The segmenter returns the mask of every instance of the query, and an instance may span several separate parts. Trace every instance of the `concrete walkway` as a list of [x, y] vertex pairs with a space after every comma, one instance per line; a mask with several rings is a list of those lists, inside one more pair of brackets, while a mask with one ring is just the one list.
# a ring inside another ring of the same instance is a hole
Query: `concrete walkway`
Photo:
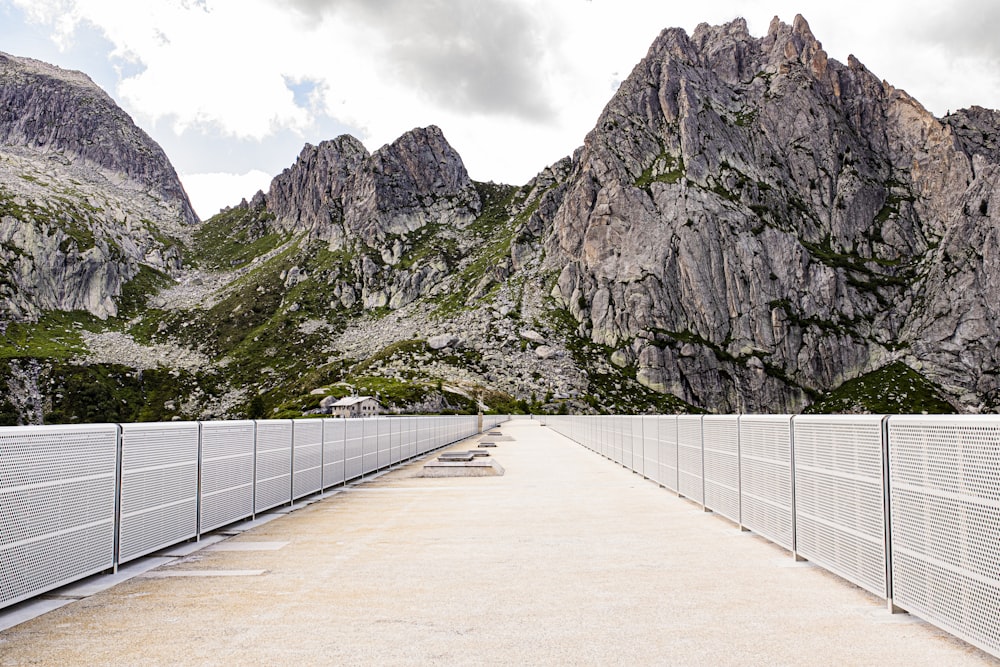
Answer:
[[529, 420], [516, 420], [500, 428], [515, 439], [490, 450], [507, 471], [503, 477], [423, 479], [417, 462], [208, 547], [189, 556], [0, 633], [0, 665], [520, 665], [963, 665], [999, 664], [989, 656], [908, 615], [890, 615], [878, 599], [809, 563], [795, 563], [789, 553], [674, 495]]

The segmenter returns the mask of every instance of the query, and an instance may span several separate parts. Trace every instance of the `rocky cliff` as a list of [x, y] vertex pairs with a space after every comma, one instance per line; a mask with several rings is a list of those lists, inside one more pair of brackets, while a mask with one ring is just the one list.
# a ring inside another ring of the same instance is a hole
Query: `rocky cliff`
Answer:
[[354, 137], [343, 136], [316, 146], [306, 145], [295, 164], [274, 178], [267, 194], [259, 193], [248, 205], [273, 219], [275, 228], [289, 234], [303, 233], [328, 244], [329, 251], [344, 253], [346, 277], [333, 286], [334, 296], [348, 309], [358, 302], [367, 308], [400, 307], [425, 294], [453, 270], [457, 252], [448, 252], [460, 232], [480, 214], [482, 205], [478, 190], [468, 176], [463, 161], [437, 126], [415, 129], [370, 154]]
[[87, 76], [28, 59], [0, 54], [0, 301], [4, 320], [34, 319], [50, 310], [84, 310], [100, 317], [116, 315], [123, 286], [138, 275], [142, 266], [161, 272], [174, 269], [180, 257], [173, 237], [185, 235], [184, 227], [198, 221], [175, 172], [162, 150]]
[[905, 93], [878, 79], [852, 56], [845, 65], [829, 58], [801, 16], [790, 25], [774, 20], [766, 37], [752, 38], [742, 20], [715, 27], [702, 25], [690, 36], [675, 28], [663, 32], [605, 109], [577, 157], [546, 241], [546, 265], [560, 274], [554, 294], [578, 323], [580, 335], [615, 348], [614, 361], [633, 370], [645, 385], [721, 411], [796, 411], [851, 378], [901, 358], [945, 384], [971, 409], [995, 407], [997, 316], [993, 291], [1000, 268], [992, 255], [998, 217], [989, 203], [996, 171], [995, 114], [973, 110], [939, 121]]

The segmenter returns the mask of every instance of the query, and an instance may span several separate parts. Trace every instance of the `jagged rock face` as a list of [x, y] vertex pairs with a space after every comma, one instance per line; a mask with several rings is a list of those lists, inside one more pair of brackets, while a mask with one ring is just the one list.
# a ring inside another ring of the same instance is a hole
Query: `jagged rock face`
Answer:
[[906, 323], [903, 336], [912, 343], [914, 357], [935, 371], [950, 384], [949, 389], [960, 397], [961, 403], [975, 410], [996, 410], [1000, 404], [1000, 290], [1000, 153], [996, 142], [1000, 141], [1000, 112], [974, 107], [948, 116], [943, 122], [954, 132], [963, 151], [971, 160], [971, 173], [968, 185], [959, 197], [942, 239], [928, 262], [922, 291]]
[[279, 227], [292, 232], [305, 231], [314, 236], [330, 240], [332, 248], [359, 241], [371, 248], [382, 246], [388, 236], [405, 236], [432, 222], [459, 227], [474, 219], [480, 208], [479, 198], [461, 159], [436, 125], [408, 132], [392, 143], [370, 154], [358, 140], [346, 135], [314, 147], [307, 144], [294, 165], [275, 178], [266, 197], [266, 207], [275, 214]]
[[115, 299], [143, 265], [168, 272], [179, 265], [179, 253], [173, 238], [185, 235], [185, 226], [198, 221], [178, 179], [162, 150], [85, 75], [56, 68], [39, 62], [0, 54], [0, 249], [0, 319], [33, 320], [46, 310], [84, 310], [102, 318], [118, 314]]
[[[634, 366], [643, 384], [719, 411], [799, 411], [811, 396], [907, 352], [933, 376], [965, 387], [954, 363], [971, 353], [960, 335], [952, 351], [944, 351], [946, 290], [948, 270], [939, 266], [949, 240], [967, 248], [970, 191], [987, 187], [990, 169], [974, 167], [969, 143], [903, 92], [881, 82], [852, 57], [846, 66], [829, 58], [800, 16], [790, 26], [774, 20], [765, 38], [751, 37], [742, 19], [721, 27], [700, 26], [690, 37], [677, 28], [663, 32], [608, 105], [576, 158], [546, 242], [547, 266], [561, 273], [554, 293], [593, 341], [616, 347], [615, 363]], [[985, 335], [981, 348], [958, 365], [995, 367], [996, 316], [982, 290], [990, 287], [981, 278], [964, 292], [973, 332]], [[961, 275], [997, 275], [996, 259], [967, 260]], [[985, 213], [978, 222], [978, 237], [989, 247], [997, 224]], [[979, 146], [976, 159], [992, 167], [993, 153]], [[995, 116], [979, 114], [978, 124], [994, 122]]]
[[306, 232], [309, 236], [327, 241], [332, 251], [343, 251], [351, 257], [350, 279], [331, 285], [333, 296], [347, 309], [359, 303], [366, 308], [400, 308], [436, 287], [452, 268], [442, 246], [433, 252], [425, 253], [419, 262], [402, 263], [417, 242], [427, 242], [425, 228], [433, 224], [433, 233], [449, 238], [477, 217], [481, 209], [480, 197], [461, 160], [437, 126], [414, 129], [371, 154], [353, 137], [343, 136], [315, 147], [306, 145], [295, 164], [273, 180], [267, 195], [255, 200], [273, 214], [278, 228], [293, 233]]
[[59, 153], [70, 158], [77, 157], [150, 188], [162, 198], [186, 223], [195, 223], [197, 219], [174, 169], [162, 149], [121, 110], [110, 97], [83, 73], [64, 70], [35, 60], [0, 54], [0, 145], [25, 147], [41, 153]]
[[375, 152], [362, 170], [357, 173], [345, 213], [344, 225], [348, 233], [358, 236], [370, 245], [385, 240], [387, 235], [405, 235], [433, 222], [449, 226], [460, 227], [474, 219], [480, 208], [480, 200], [461, 158], [446, 140], [438, 127], [430, 127], [409, 131], [391, 144]]
[[354, 137], [345, 135], [333, 140], [322, 142], [318, 146], [306, 145], [294, 164], [273, 179], [266, 197], [267, 207], [275, 215], [279, 225], [288, 231], [297, 232], [305, 231], [316, 235], [329, 232], [333, 224], [343, 220], [343, 195], [350, 178], [370, 156], [364, 146]]

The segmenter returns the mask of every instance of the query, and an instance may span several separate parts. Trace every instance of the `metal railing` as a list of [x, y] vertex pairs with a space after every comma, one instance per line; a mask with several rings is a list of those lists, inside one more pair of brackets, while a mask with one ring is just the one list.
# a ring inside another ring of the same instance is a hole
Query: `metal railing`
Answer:
[[687, 415], [683, 416], [547, 416], [544, 421], [550, 428], [696, 503], [789, 550], [797, 559], [806, 559], [884, 599], [892, 611], [907, 611], [1000, 658], [1000, 417], [952, 416]]
[[[341, 420], [337, 419], [190, 422], [56, 426], [0, 427], [0, 609], [156, 551], [270, 509], [390, 467], [480, 432], [478, 416], [383, 417]], [[483, 416], [483, 428], [493, 428], [507, 417]]]

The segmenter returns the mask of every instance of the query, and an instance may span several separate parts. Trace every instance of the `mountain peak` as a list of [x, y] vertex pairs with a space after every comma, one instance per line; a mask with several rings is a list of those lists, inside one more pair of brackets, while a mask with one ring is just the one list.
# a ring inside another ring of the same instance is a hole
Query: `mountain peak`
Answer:
[[475, 216], [479, 209], [479, 199], [461, 158], [445, 138], [440, 127], [432, 126], [412, 129], [370, 154], [356, 138], [346, 135], [313, 146], [307, 143], [295, 163], [272, 181], [267, 197], [267, 206], [275, 215], [279, 226], [289, 231], [304, 231], [338, 246], [358, 240], [371, 246], [387, 234], [404, 234], [416, 230], [431, 220], [445, 219], [459, 225]]
[[[717, 410], [800, 410], [811, 392], [822, 391], [898, 358], [900, 348], [916, 352], [911, 362], [956, 386], [970, 386], [954, 369], [965, 364], [941, 346], [957, 324], [982, 338], [961, 337], [983, 370], [995, 367], [995, 351], [973, 341], [1000, 338], [997, 308], [977, 290], [963, 292], [947, 287], [953, 276], [998, 275], [1000, 268], [965, 248], [964, 238], [988, 238], [982, 220], [994, 218], [993, 182], [1000, 177], [996, 117], [980, 111], [954, 115], [945, 126], [909, 96], [876, 78], [853, 57], [847, 66], [831, 59], [801, 15], [789, 24], [775, 18], [764, 37], [751, 37], [741, 19], [719, 26], [700, 25], [690, 37], [678, 29], [664, 30], [645, 58], [623, 82], [579, 152], [545, 246], [546, 267], [560, 275], [555, 293], [593, 343], [615, 347], [614, 359], [650, 387]], [[953, 240], [945, 255], [933, 249], [945, 239]], [[963, 314], [947, 310], [947, 301], [963, 303]], [[935, 317], [913, 303], [930, 304]], [[946, 255], [949, 268], [934, 267]]]
[[193, 223], [198, 221], [177, 175], [162, 149], [119, 108], [108, 94], [83, 73], [62, 69], [36, 60], [0, 54], [0, 106], [4, 111], [0, 121], [0, 146], [20, 147], [35, 151], [59, 153], [72, 160], [79, 159], [125, 177], [154, 191], [173, 207], [184, 222]]

